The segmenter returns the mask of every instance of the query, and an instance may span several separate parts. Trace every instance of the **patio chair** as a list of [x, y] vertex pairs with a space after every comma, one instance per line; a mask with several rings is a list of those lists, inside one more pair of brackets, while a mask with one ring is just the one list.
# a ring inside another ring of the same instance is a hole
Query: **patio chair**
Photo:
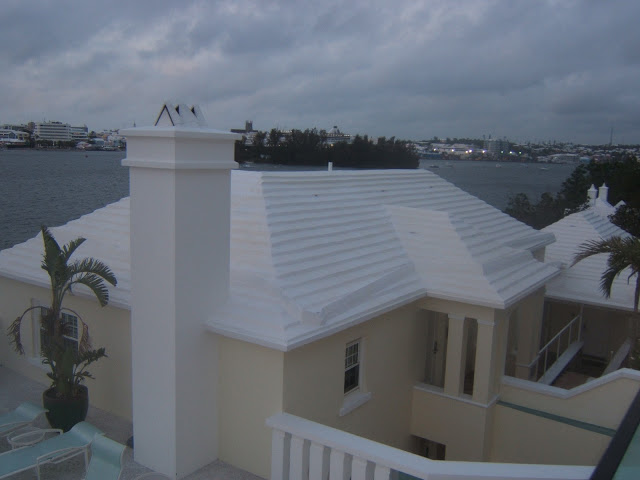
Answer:
[[25, 401], [14, 410], [0, 416], [0, 436], [6, 436], [21, 428], [28, 426], [34, 423], [40, 416], [47, 411], [43, 408], [32, 404]]
[[[45, 464], [50, 463], [56, 464], [78, 455], [84, 453], [84, 464], [86, 469], [88, 461], [88, 450], [95, 436], [104, 434], [99, 429], [86, 422], [79, 422], [70, 431], [63, 433], [58, 429], [44, 430], [45, 432], [58, 433], [58, 435], [31, 446], [26, 446], [0, 454], [0, 479], [27, 470], [35, 468], [38, 479], [40, 479], [40, 467]], [[21, 436], [33, 435], [33, 431], [12, 438], [19, 442]]]
[[126, 446], [112, 440], [102, 435], [97, 435], [94, 439], [90, 449], [92, 453], [90, 462], [86, 473], [85, 480], [118, 480], [122, 472], [123, 461], [123, 457]]

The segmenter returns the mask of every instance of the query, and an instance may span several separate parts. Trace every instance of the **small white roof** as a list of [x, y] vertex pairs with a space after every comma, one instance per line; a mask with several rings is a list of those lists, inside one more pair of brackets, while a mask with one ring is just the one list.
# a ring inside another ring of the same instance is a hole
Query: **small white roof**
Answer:
[[[207, 325], [215, 332], [286, 351], [343, 329], [428, 295], [502, 310], [539, 287], [558, 273], [556, 268], [534, 260], [531, 252], [554, 241], [553, 235], [534, 230], [426, 170], [389, 170], [381, 171], [287, 172], [232, 172], [231, 241], [231, 284], [229, 302], [212, 313]], [[97, 257], [112, 268], [120, 283], [110, 291], [113, 305], [128, 307], [130, 299], [129, 243], [129, 202], [127, 198], [52, 230], [60, 244], [81, 235], [88, 239], [76, 255]], [[0, 275], [47, 287], [48, 277], [39, 267], [43, 241], [38, 237], [0, 253]], [[76, 294], [88, 294], [79, 288]]]
[[602, 254], [593, 256], [571, 266], [575, 255], [580, 245], [588, 241], [606, 240], [614, 236], [629, 237], [628, 233], [610, 222], [608, 216], [616, 210], [604, 200], [597, 199], [595, 205], [584, 210], [567, 216], [555, 223], [546, 227], [541, 231], [555, 234], [556, 242], [546, 248], [545, 263], [561, 264], [563, 269], [561, 274], [547, 284], [546, 296], [553, 299], [622, 310], [633, 310], [634, 280], [630, 285], [627, 281], [630, 272], [624, 270], [614, 282], [611, 297], [607, 299], [600, 289], [600, 279], [607, 266], [608, 255]]

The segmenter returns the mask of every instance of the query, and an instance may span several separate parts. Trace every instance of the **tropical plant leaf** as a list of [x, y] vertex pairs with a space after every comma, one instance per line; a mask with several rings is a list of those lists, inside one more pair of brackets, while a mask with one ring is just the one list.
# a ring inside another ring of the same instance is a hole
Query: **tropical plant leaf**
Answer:
[[111, 269], [101, 261], [93, 258], [85, 258], [85, 259], [71, 263], [68, 267], [70, 275], [73, 276], [85, 273], [94, 274], [100, 277], [113, 286], [117, 286], [117, 280]]
[[62, 255], [66, 263], [78, 247], [84, 243], [87, 239], [80, 237], [71, 241], [67, 244], [62, 247]]
[[73, 281], [69, 283], [68, 288], [70, 291], [72, 285], [79, 284], [87, 286], [94, 294], [98, 300], [101, 306], [107, 305], [109, 300], [109, 293], [105, 283], [102, 278], [95, 274], [83, 274]]
[[616, 236], [608, 239], [588, 241], [580, 245], [573, 261], [572, 266], [581, 261], [589, 257], [600, 254], [608, 254], [607, 262], [607, 266], [600, 278], [600, 288], [606, 297], [610, 299], [614, 281], [624, 270], [629, 269], [630, 273], [627, 279], [628, 283], [633, 276], [636, 276], [636, 286], [634, 296], [634, 311], [638, 311], [638, 299], [640, 291], [640, 240], [631, 236], [623, 238], [623, 237]]
[[15, 351], [20, 354], [25, 354], [23, 345], [21, 341], [21, 334], [20, 332], [21, 328], [21, 324], [23, 316], [19, 316], [13, 321], [8, 328], [7, 333], [10, 338], [10, 343], [13, 344]]

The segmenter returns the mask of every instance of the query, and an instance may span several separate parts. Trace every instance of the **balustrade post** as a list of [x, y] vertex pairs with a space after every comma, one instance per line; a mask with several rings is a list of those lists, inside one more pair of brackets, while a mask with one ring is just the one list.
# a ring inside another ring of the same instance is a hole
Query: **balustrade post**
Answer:
[[374, 480], [389, 480], [391, 472], [390, 468], [380, 465], [376, 464], [374, 471]]
[[289, 480], [305, 480], [309, 467], [309, 458], [308, 451], [305, 447], [306, 439], [292, 435], [291, 439], [290, 448], [289, 476]]
[[332, 449], [330, 455], [330, 480], [348, 480], [350, 476], [349, 474], [348, 461], [347, 455], [343, 452], [338, 450]]
[[367, 460], [360, 457], [354, 457], [352, 460], [351, 476], [351, 480], [366, 480], [367, 476], [366, 472], [367, 464]]
[[313, 442], [312, 441], [309, 450], [309, 479], [319, 479], [323, 480], [328, 477], [329, 454], [328, 450], [323, 445]]
[[280, 479], [287, 480], [289, 471], [288, 461], [289, 455], [288, 449], [286, 447], [286, 436], [285, 432], [273, 428], [272, 437], [272, 447], [271, 470], [271, 479]]

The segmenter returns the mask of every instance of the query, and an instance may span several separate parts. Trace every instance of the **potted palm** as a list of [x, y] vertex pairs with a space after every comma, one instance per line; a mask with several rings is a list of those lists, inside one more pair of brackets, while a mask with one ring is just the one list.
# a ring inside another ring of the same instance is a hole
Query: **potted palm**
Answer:
[[43, 394], [43, 405], [48, 410], [47, 417], [52, 427], [68, 431], [73, 425], [85, 419], [88, 408], [88, 391], [86, 386], [82, 384], [85, 379], [94, 377], [87, 370], [88, 366], [106, 355], [105, 348], [92, 349], [87, 325], [78, 313], [62, 306], [65, 297], [75, 285], [83, 285], [89, 288], [102, 306], [108, 305], [109, 295], [106, 282], [115, 286], [117, 281], [112, 271], [101, 261], [91, 258], [70, 261], [70, 258], [78, 247], [85, 242], [85, 238], [78, 238], [69, 242], [61, 248], [47, 227], [43, 225], [41, 229], [44, 245], [44, 252], [41, 267], [50, 276], [51, 304], [47, 307], [30, 307], [14, 320], [8, 329], [8, 334], [15, 349], [19, 354], [25, 354], [20, 333], [22, 322], [26, 315], [34, 309], [40, 309], [40, 351], [42, 362], [51, 369], [47, 374], [52, 381], [51, 385]]

